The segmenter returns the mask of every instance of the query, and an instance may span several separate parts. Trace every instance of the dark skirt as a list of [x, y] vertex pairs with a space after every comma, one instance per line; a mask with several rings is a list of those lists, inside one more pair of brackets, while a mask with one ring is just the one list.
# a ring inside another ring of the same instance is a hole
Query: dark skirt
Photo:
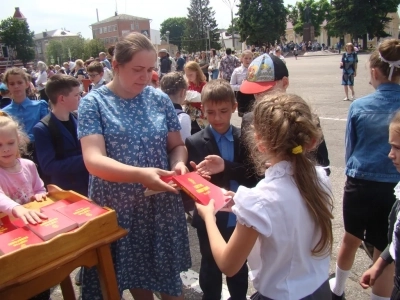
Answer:
[[[300, 299], [301, 300], [324, 300], [331, 299], [331, 292], [329, 284], [329, 280], [326, 280], [318, 289], [311, 294], [305, 297]], [[264, 296], [257, 292], [251, 296], [250, 299], [253, 300], [282, 300], [280, 299], [272, 299]]]

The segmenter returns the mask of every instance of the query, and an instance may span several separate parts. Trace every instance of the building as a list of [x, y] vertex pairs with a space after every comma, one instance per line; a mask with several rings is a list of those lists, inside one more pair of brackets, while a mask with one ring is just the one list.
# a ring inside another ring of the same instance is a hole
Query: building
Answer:
[[[391, 38], [399, 39], [399, 31], [400, 21], [399, 17], [398, 12], [388, 13], [388, 17], [392, 18], [391, 22], [386, 25], [386, 31], [390, 36], [383, 39]], [[299, 43], [303, 41], [302, 36], [295, 33], [293, 29], [293, 26], [291, 22], [287, 22], [285, 37], [287, 42], [293, 41]], [[321, 27], [321, 33], [319, 37], [315, 37], [315, 42], [322, 44], [328, 45], [328, 36], [327, 31], [323, 28], [327, 25], [325, 20]], [[376, 37], [371, 39], [368, 36], [368, 46], [371, 45], [375, 48], [379, 43]], [[342, 38], [342, 42], [347, 43], [354, 42], [349, 34]], [[332, 46], [338, 43], [340, 39], [339, 37], [331, 37], [330, 44]], [[361, 39], [358, 41], [359, 45], [362, 41]], [[381, 41], [384, 39], [379, 40]]]
[[[65, 29], [57, 29], [55, 30], [47, 31], [47, 30], [40, 33], [34, 35], [35, 49], [35, 59], [38, 60], [45, 61], [49, 61], [47, 58], [47, 46], [50, 40], [58, 40], [66, 38], [74, 37], [78, 37], [79, 35], [80, 34], [72, 33]], [[57, 58], [52, 58], [56, 61], [53, 62], [60, 64], [61, 63], [57, 61]]]
[[132, 32], [139, 32], [145, 35], [151, 39], [150, 19], [123, 14], [114, 13], [116, 15], [90, 25], [92, 29], [93, 37], [99, 39], [103, 41], [106, 47], [108, 47], [114, 44], [122, 37]]
[[220, 33], [220, 40], [221, 46], [223, 49], [230, 48], [233, 50], [242, 50], [243, 46], [241, 42], [240, 41], [240, 35], [238, 34], [234, 34], [234, 46], [233, 44], [233, 40], [232, 35], [223, 30], [221, 30]]

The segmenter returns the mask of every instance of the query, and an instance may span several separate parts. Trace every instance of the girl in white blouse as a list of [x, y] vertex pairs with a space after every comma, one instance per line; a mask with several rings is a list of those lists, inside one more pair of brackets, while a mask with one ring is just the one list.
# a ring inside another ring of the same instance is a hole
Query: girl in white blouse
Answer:
[[238, 113], [241, 118], [244, 114], [250, 111], [253, 105], [254, 101], [254, 95], [250, 94], [244, 94], [240, 92], [240, 87], [242, 83], [247, 77], [248, 72], [248, 68], [253, 59], [253, 53], [249, 50], [242, 51], [241, 60], [242, 65], [234, 70], [231, 77], [230, 83], [232, 88], [235, 92], [236, 97], [238, 104]]
[[[213, 255], [220, 269], [228, 276], [234, 275], [247, 259], [251, 270], [250, 275], [257, 293], [251, 298], [257, 300], [321, 300], [332, 299], [328, 280], [330, 256], [333, 241], [332, 226], [332, 198], [326, 173], [321, 167], [316, 167], [307, 154], [317, 146], [321, 138], [321, 134], [308, 106], [303, 99], [295, 95], [284, 94], [266, 95], [255, 105], [254, 112], [254, 134], [249, 134], [254, 158], [257, 166], [270, 166], [265, 172], [265, 178], [260, 181], [255, 188], [250, 189], [240, 186], [233, 199], [235, 203], [231, 210], [237, 215], [237, 224], [234, 232], [227, 244], [220, 234], [215, 223], [213, 199], [208, 206], [196, 205], [199, 213], [205, 221]], [[211, 170], [197, 170], [202, 174], [211, 174]]]

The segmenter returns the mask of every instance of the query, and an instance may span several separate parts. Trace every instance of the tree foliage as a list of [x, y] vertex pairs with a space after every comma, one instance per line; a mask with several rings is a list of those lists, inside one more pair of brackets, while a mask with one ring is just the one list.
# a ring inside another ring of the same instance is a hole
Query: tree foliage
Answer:
[[242, 42], [246, 41], [247, 44], [255, 44], [256, 46], [260, 46], [271, 43], [273, 44], [277, 41], [280, 41], [280, 38], [285, 35], [286, 23], [286, 10], [282, 0], [260, 0], [256, 1], [252, 0], [241, 0], [239, 6], [238, 14], [239, 18], [237, 24]]
[[303, 0], [303, 2], [298, 2], [294, 5], [288, 5], [287, 10], [288, 15], [287, 16], [288, 20], [293, 24], [293, 28], [296, 34], [303, 35], [303, 30], [304, 24], [308, 21], [305, 18], [305, 8], [309, 5], [311, 9], [311, 22], [314, 27], [314, 32], [316, 37], [321, 34], [321, 26], [328, 16], [331, 8], [330, 3], [326, 0]]
[[10, 54], [12, 54], [14, 58], [22, 61], [24, 65], [28, 62], [34, 59], [35, 55], [34, 48], [34, 32], [30, 31], [28, 23], [23, 20], [16, 19], [16, 18], [11, 17], [6, 19], [5, 19], [0, 22], [0, 38], [2, 42], [12, 50]]
[[[397, 12], [398, 7], [400, 4], [400, 0], [371, 0], [367, 1], [363, 0], [332, 0], [332, 9], [328, 25], [326, 27], [331, 35], [336, 36], [342, 36], [349, 33], [353, 38], [366, 37], [367, 32], [370, 38], [376, 37], [379, 39], [389, 35], [385, 32], [386, 25], [392, 20], [387, 15], [391, 12]], [[366, 43], [364, 42], [364, 47], [366, 47]]]
[[106, 50], [104, 44], [101, 40], [97, 39], [85, 39], [80, 36], [78, 37], [72, 37], [60, 39], [54, 39], [50, 40], [47, 46], [47, 62], [50, 63], [52, 57], [56, 62], [59, 57], [60, 63], [71, 60], [75, 60], [79, 58], [85, 60], [91, 57], [97, 57], [100, 52], [105, 52]]
[[166, 36], [165, 35], [168, 30], [170, 32], [169, 36], [169, 40], [171, 44], [177, 45], [179, 50], [181, 50], [182, 46], [182, 40], [187, 22], [187, 19], [184, 17], [175, 17], [173, 18], [169, 18], [165, 20], [161, 23], [160, 32], [162, 36]]
[[189, 52], [194, 52], [209, 49], [207, 34], [208, 29], [209, 33], [211, 48], [220, 49], [219, 38], [220, 35], [218, 31], [217, 24], [215, 18], [215, 14], [214, 10], [210, 6], [210, 0], [191, 0], [188, 10], [187, 22], [182, 43], [184, 49]]

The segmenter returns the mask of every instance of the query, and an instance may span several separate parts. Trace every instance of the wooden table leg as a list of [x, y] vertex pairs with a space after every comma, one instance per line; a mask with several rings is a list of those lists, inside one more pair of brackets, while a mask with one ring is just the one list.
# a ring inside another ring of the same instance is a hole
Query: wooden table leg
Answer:
[[97, 266], [99, 275], [100, 282], [103, 298], [105, 300], [111, 300], [120, 299], [120, 296], [118, 287], [113, 263], [111, 254], [110, 245], [105, 245], [97, 248], [98, 264]]
[[64, 280], [60, 282], [60, 284], [64, 300], [76, 300], [75, 294], [71, 280], [70, 276], [68, 275]]

